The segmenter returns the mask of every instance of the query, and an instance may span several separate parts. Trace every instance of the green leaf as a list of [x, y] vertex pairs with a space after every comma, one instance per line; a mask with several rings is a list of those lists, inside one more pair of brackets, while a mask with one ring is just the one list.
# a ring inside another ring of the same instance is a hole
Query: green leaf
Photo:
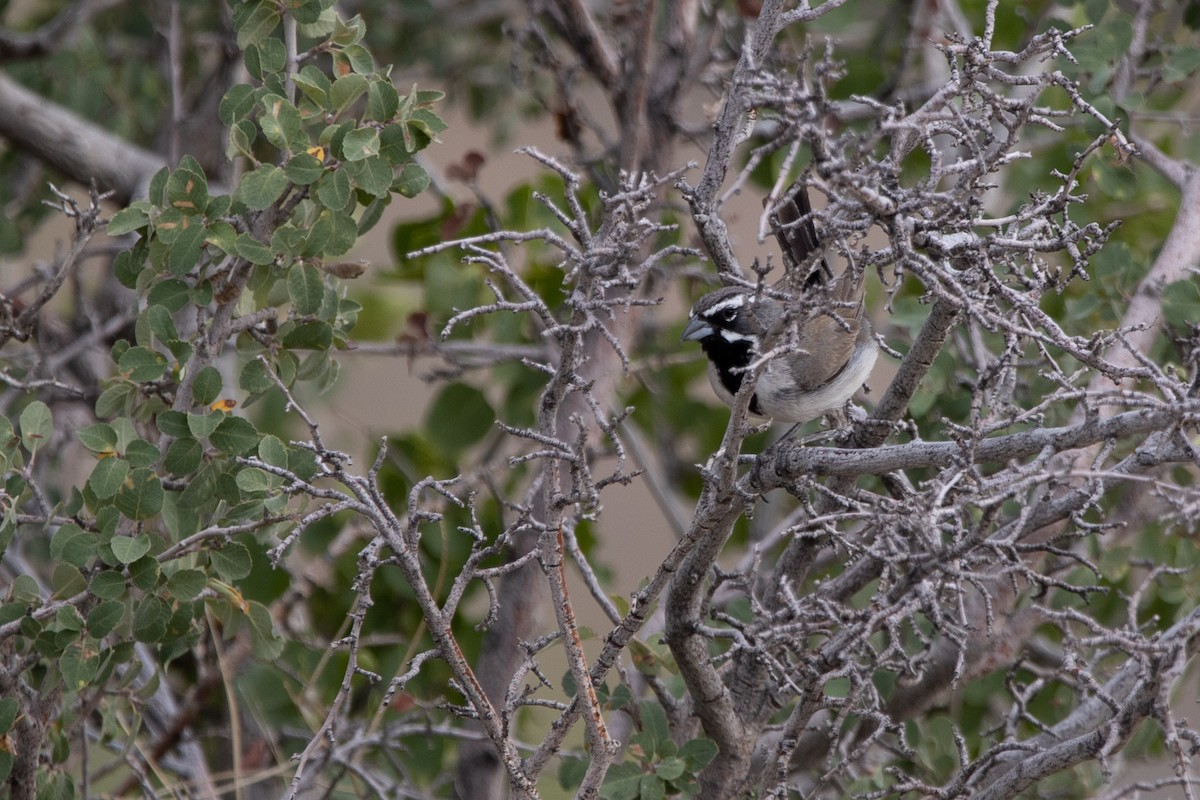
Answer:
[[354, 72], [365, 75], [370, 74], [374, 69], [374, 63], [369, 51], [361, 45], [357, 44], [353, 44], [343, 48], [340, 54], [335, 53], [335, 56], [339, 55], [342, 56]]
[[236, 84], [229, 89], [221, 100], [218, 110], [218, 116], [222, 123], [228, 126], [247, 117], [253, 112], [255, 105], [255, 93], [254, 88], [247, 84]]
[[338, 78], [333, 84], [330, 91], [330, 98], [333, 105], [335, 116], [342, 113], [368, 89], [368, 80], [360, 74], [349, 74]]
[[276, 94], [267, 94], [260, 101], [263, 111], [259, 118], [259, 123], [264, 136], [279, 149], [286, 152], [303, 151], [307, 149], [308, 141], [302, 130], [302, 121], [299, 111], [291, 102]]
[[357, 241], [357, 227], [352, 217], [344, 212], [327, 210], [322, 211], [311, 230], [309, 254], [324, 257], [340, 256], [349, 250]]
[[179, 335], [169, 311], [162, 305], [149, 304], [139, 317], [145, 322], [156, 339], [163, 342], [179, 339]]
[[715, 758], [719, 751], [717, 745], [711, 740], [704, 738], [696, 738], [688, 741], [679, 748], [678, 757], [686, 759], [692, 771], [697, 772], [704, 767]]
[[208, 203], [207, 182], [202, 170], [193, 157], [185, 156], [190, 162], [186, 164], [181, 163], [181, 168], [174, 171], [168, 179], [165, 191], [168, 204], [185, 214], [199, 214], [206, 210]]
[[27, 405], [22, 411], [19, 420], [22, 446], [30, 453], [36, 453], [44, 444], [48, 442], [53, 432], [53, 419], [51, 411], [45, 403], [39, 400], [35, 400]]
[[383, 197], [389, 193], [393, 179], [393, 170], [390, 164], [381, 156], [373, 155], [361, 160], [347, 163], [346, 168], [347, 173], [353, 184], [360, 189], [376, 197]]
[[387, 122], [395, 116], [399, 107], [399, 97], [393, 85], [389, 81], [377, 80], [370, 83], [368, 94], [368, 108], [367, 112], [368, 118], [381, 122]]
[[392, 188], [403, 196], [411, 198], [416, 196], [425, 190], [430, 184], [430, 177], [422, 167], [414, 162], [410, 162], [405, 164], [393, 183]]
[[614, 765], [608, 770], [600, 791], [600, 795], [607, 800], [635, 800], [639, 797], [642, 771], [636, 763], [626, 762]]
[[87, 484], [96, 497], [102, 500], [106, 500], [115, 496], [123, 484], [129, 472], [129, 464], [125, 460], [117, 458], [105, 458], [98, 462], [88, 480]]
[[197, 265], [205, 240], [207, 230], [199, 218], [188, 217], [175, 242], [170, 248], [166, 262], [167, 271], [173, 275], [180, 276], [185, 275]]
[[157, 559], [150, 555], [145, 555], [127, 566], [132, 585], [145, 592], [149, 592], [157, 587], [161, 572]]
[[1200, 282], [1190, 278], [1168, 284], [1163, 290], [1162, 299], [1163, 314], [1166, 320], [1173, 325], [1182, 326], [1190, 326], [1195, 324], [1197, 319], [1200, 315]]
[[252, 562], [248, 549], [239, 542], [229, 542], [219, 549], [209, 550], [209, 559], [212, 566], [222, 580], [229, 582], [240, 580], [250, 574]]
[[430, 409], [426, 422], [430, 437], [437, 446], [452, 451], [459, 451], [479, 441], [492, 429], [496, 416], [483, 393], [472, 387], [462, 383], [452, 383], [442, 389], [430, 405]]
[[217, 220], [209, 223], [205, 240], [223, 252], [228, 255], [236, 254], [237, 230], [229, 223], [221, 220]]
[[116, 213], [109, 221], [107, 225], [107, 232], [109, 236], [114, 237], [121, 236], [146, 227], [149, 223], [148, 209], [151, 205], [145, 201], [138, 201]]
[[639, 800], [662, 800], [665, 796], [665, 785], [662, 779], [656, 775], [642, 775], [640, 780], [639, 789]]
[[299, 324], [286, 333], [283, 338], [284, 346], [291, 349], [328, 350], [332, 345], [332, 328], [328, 323], [321, 321], [312, 321]]
[[52, 538], [50, 546], [50, 555], [53, 560], [66, 563], [81, 568], [88, 565], [96, 556], [98, 551], [98, 541], [95, 534], [84, 531], [75, 524], [66, 524], [59, 527]]
[[265, 265], [273, 263], [276, 257], [272, 250], [246, 233], [240, 233], [236, 241], [237, 254], [251, 263], [259, 265]]
[[259, 0], [237, 6], [233, 17], [235, 30], [237, 31], [237, 45], [243, 51], [251, 45], [260, 43], [275, 29], [280, 19], [277, 3], [272, 0]]
[[96, 403], [96, 414], [100, 417], [111, 417], [124, 412], [134, 392], [133, 386], [125, 382], [120, 382], [109, 386], [102, 392]]
[[126, 609], [125, 603], [114, 600], [103, 600], [89, 612], [87, 619], [87, 630], [93, 637], [100, 639], [112, 632], [123, 621]]
[[112, 426], [106, 423], [97, 423], [76, 431], [76, 436], [87, 449], [95, 453], [110, 453], [114, 451], [117, 443], [117, 435]]
[[[63, 598], [71, 597], [85, 590], [87, 584], [81, 572], [75, 566], [63, 563], [54, 565], [51, 580], [51, 586], [56, 597]], [[74, 630], [81, 630], [82, 626], [81, 618], [78, 618], [78, 612], [74, 612], [73, 618], [80, 619], [79, 627]], [[56, 622], [61, 625], [61, 616]]]
[[332, 86], [327, 76], [320, 69], [310, 64], [302, 68], [298, 74], [294, 76], [294, 82], [304, 95], [321, 107], [326, 107], [330, 101], [329, 96]]
[[155, 419], [156, 426], [160, 432], [166, 435], [178, 437], [190, 435], [191, 431], [188, 425], [187, 416], [184, 412], [169, 410], [158, 413]]
[[344, 159], [351, 162], [358, 161], [368, 157], [378, 155], [380, 148], [379, 132], [375, 129], [369, 127], [356, 129], [347, 133], [343, 140], [342, 146]]
[[168, 591], [179, 600], [188, 601], [195, 599], [207, 587], [207, 576], [202, 571], [194, 569], [181, 569], [169, 577], [167, 584]]
[[183, 308], [189, 302], [189, 287], [184, 281], [173, 278], [168, 278], [158, 283], [151, 288], [147, 299], [150, 304], [164, 307], [168, 311], [173, 313]]
[[336, 170], [326, 174], [317, 182], [317, 200], [328, 209], [335, 211], [340, 211], [345, 209], [350, 198], [351, 188], [349, 177], [343, 170]]
[[248, 618], [250, 625], [251, 640], [254, 652], [258, 658], [269, 662], [279, 658], [283, 651], [283, 642], [275, 630], [274, 623], [269, 611], [262, 603], [255, 601], [249, 601], [248, 608]]
[[316, 314], [321, 306], [324, 295], [325, 287], [319, 270], [315, 267], [304, 264], [295, 264], [288, 270], [287, 281], [288, 294], [295, 308], [296, 313], [307, 316]]
[[648, 700], [640, 702], [639, 707], [643, 728], [650, 736], [655, 745], [656, 752], [658, 745], [669, 740], [670, 736], [668, 723], [664, 709], [657, 701]]
[[126, 461], [133, 467], [140, 467], [149, 466], [157, 462], [160, 454], [157, 447], [144, 439], [135, 438], [126, 445], [123, 456]]
[[132, 629], [135, 640], [143, 642], [157, 642], [162, 640], [166, 635], [171, 614], [169, 605], [160, 598], [154, 595], [147, 595], [135, 606]]
[[276, 38], [267, 38], [258, 45], [253, 45], [246, 50], [245, 56], [247, 68], [257, 79], [262, 80], [271, 73], [282, 72], [286, 64], [286, 52], [283, 42]]
[[258, 449], [259, 458], [269, 465], [286, 469], [288, 465], [288, 455], [287, 448], [277, 436], [268, 434], [259, 442]]
[[156, 381], [166, 373], [168, 362], [164, 355], [154, 350], [144, 347], [132, 347], [123, 354], [118, 362], [118, 369], [122, 375], [130, 380], [141, 383]]
[[118, 599], [126, 593], [126, 579], [118, 570], [104, 570], [93, 576], [89, 584], [90, 591], [98, 597], [104, 599]]
[[131, 472], [115, 496], [114, 505], [126, 517], [132, 520], [143, 520], [151, 518], [160, 512], [163, 501], [163, 488], [157, 476], [149, 468], [139, 468]]
[[656, 774], [665, 781], [674, 781], [683, 775], [687, 769], [687, 762], [683, 759], [677, 756], [671, 756], [664, 759], [655, 766]]
[[151, 544], [148, 534], [141, 534], [135, 537], [121, 536], [113, 537], [109, 544], [115, 557], [123, 564], [130, 564], [141, 558], [149, 552]]
[[13, 579], [9, 588], [10, 598], [15, 602], [28, 604], [37, 602], [41, 600], [38, 582], [31, 574], [20, 574]]
[[407, 121], [410, 127], [419, 131], [433, 141], [438, 142], [437, 134], [445, 130], [448, 125], [436, 114], [428, 109], [418, 108], [413, 110]]
[[226, 417], [224, 413], [216, 412], [206, 414], [187, 414], [187, 427], [189, 432], [196, 438], [201, 440], [205, 439], [223, 422]]
[[254, 170], [244, 175], [237, 190], [237, 197], [252, 210], [263, 210], [269, 207], [284, 193], [290, 181], [284, 170], [272, 164], [263, 164]]
[[2, 697], [0, 700], [0, 735], [10, 730], [16, 718], [19, 708], [18, 700], [14, 697]]
[[246, 392], [257, 394], [267, 391], [275, 385], [269, 376], [268, 367], [262, 360], [256, 358], [247, 362], [243, 367], [239, 376], [239, 387]]
[[287, 163], [283, 169], [287, 179], [296, 184], [303, 186], [311, 184], [321, 177], [325, 170], [324, 164], [314, 156], [306, 152], [295, 154]]
[[235, 480], [238, 488], [244, 495], [263, 495], [271, 488], [271, 481], [269, 475], [261, 469], [250, 467], [238, 472]]
[[165, 469], [171, 474], [177, 476], [187, 475], [199, 468], [202, 458], [203, 448], [199, 441], [189, 436], [184, 436], [173, 441], [168, 448], [164, 462]]
[[223, 382], [220, 372], [215, 367], [209, 366], [203, 369], [196, 377], [193, 387], [194, 399], [196, 404], [207, 406], [215, 401], [223, 388]]
[[252, 451], [258, 446], [259, 434], [251, 422], [245, 418], [230, 416], [225, 418], [209, 436], [210, 443], [219, 450], [230, 455], [243, 455]]

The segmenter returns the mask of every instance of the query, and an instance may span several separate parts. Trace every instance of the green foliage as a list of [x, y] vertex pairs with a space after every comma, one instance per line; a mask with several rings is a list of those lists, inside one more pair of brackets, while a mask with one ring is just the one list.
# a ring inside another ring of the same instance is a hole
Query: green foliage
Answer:
[[[103, 724], [101, 738], [122, 749], [143, 732], [129, 692], [154, 692], [132, 665], [134, 643], [151, 647], [165, 665], [190, 651], [210, 630], [230, 637], [244, 630], [255, 658], [271, 669], [288, 646], [270, 606], [289, 580], [273, 569], [267, 553], [303, 514], [303, 504], [292, 499], [278, 470], [311, 481], [321, 469], [311, 454], [262, 429], [236, 407], [235, 388], [251, 401], [310, 385], [324, 389], [337, 377], [332, 351], [346, 345], [360, 308], [323, 265], [356, 243], [364, 216], [377, 215], [395, 194], [412, 196], [429, 183], [415, 156], [446, 128], [433, 109], [442, 94], [415, 88], [401, 95], [362, 44], [363, 21], [338, 19], [330, 0], [234, 3], [233, 19], [251, 83], [233, 86], [220, 103], [219, 117], [229, 128], [228, 155], [250, 163], [236, 186], [222, 187], [191, 154], [153, 176], [146, 195], [113, 215], [107, 233], [132, 240], [112, 264], [116, 278], [136, 295], [136, 322], [111, 345], [110, 373], [94, 396], [95, 421], [64, 437], [55, 421], [60, 411], [39, 398], [17, 405], [13, 419], [0, 418], [0, 462], [6, 483], [0, 528], [0, 553], [13, 537], [46, 535], [43, 557], [53, 563], [47, 594], [32, 576], [19, 576], [0, 594], [0, 624], [21, 623], [16, 646], [28, 661], [27, 678], [61, 672], [61, 705], [55, 730], [79, 726], [96, 705], [132, 714], [133, 725]], [[35, 495], [34, 471], [43, 459], [64, 459], [65, 447], [81, 454], [81, 485]], [[290, 96], [283, 31], [287, 14], [300, 23], [301, 43], [322, 56], [307, 60]], [[64, 772], [40, 771], [39, 797], [75, 796], [74, 786]], [[16, 525], [13, 513], [36, 505], [48, 502], [43, 524]], [[0, 698], [0, 735], [11, 728], [19, 703]], [[474, 424], [456, 429], [463, 447], [483, 435]], [[12, 755], [0, 748], [0, 778], [12, 767]], [[222, 359], [237, 359], [232, 380]], [[337, 686], [316, 682], [332, 696]]]

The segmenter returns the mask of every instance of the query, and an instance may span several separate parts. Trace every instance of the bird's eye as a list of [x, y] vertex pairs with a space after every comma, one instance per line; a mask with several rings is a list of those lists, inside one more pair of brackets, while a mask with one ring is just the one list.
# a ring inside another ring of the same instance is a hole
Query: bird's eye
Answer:
[[734, 321], [737, 317], [737, 310], [734, 308], [729, 308], [722, 311], [720, 316], [723, 322], [730, 323]]

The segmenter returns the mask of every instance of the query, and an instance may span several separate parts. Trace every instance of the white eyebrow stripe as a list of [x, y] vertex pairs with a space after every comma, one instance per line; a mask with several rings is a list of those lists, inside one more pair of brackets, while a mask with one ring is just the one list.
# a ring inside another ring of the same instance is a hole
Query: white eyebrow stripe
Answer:
[[736, 294], [712, 306], [703, 313], [706, 315], [712, 314], [732, 308], [741, 308], [745, 303], [746, 299], [746, 295], [740, 294]]

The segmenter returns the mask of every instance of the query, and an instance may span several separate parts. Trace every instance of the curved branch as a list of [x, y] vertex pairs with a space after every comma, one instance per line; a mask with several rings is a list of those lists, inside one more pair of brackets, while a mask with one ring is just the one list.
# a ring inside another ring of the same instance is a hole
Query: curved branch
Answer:
[[4, 74], [0, 74], [0, 136], [72, 179], [84, 184], [94, 181], [102, 191], [112, 190], [115, 201], [122, 205], [146, 194], [150, 178], [167, 163], [162, 156], [140, 148], [22, 86]]

